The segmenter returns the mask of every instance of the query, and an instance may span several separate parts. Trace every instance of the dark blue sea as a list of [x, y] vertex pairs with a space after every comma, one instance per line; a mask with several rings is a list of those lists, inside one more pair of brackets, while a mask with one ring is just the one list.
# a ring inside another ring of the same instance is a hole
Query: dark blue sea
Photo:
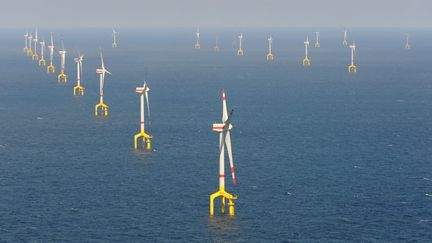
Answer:
[[[48, 40], [50, 31], [54, 31], [56, 47], [60, 46], [59, 38], [63, 35], [67, 54], [66, 70], [70, 80], [66, 85], [57, 83], [56, 75], [50, 75], [22, 52], [25, 29], [2, 29], [0, 42], [0, 242], [408, 242], [432, 242], [432, 35], [429, 29], [350, 29], [349, 40], [356, 40], [358, 73], [349, 75], [350, 50], [341, 44], [343, 29], [332, 28], [252, 29], [201, 29], [201, 50], [194, 50], [195, 28], [163, 29], [118, 29], [119, 49], [111, 49], [111, 29], [39, 29], [39, 37]], [[229, 108], [234, 108], [232, 138], [237, 186], [227, 174], [227, 191], [238, 195], [235, 218], [231, 219], [216, 209], [214, 218], [209, 218], [209, 195], [218, 188], [218, 135], [211, 131], [211, 124], [221, 120], [220, 89], [225, 87]], [[145, 79], [150, 87], [150, 118], [146, 128], [153, 137], [154, 152], [133, 151], [133, 135], [139, 131], [139, 97], [135, 90]], [[106, 68], [114, 74], [105, 78], [105, 100], [111, 110], [107, 119], [94, 117], [94, 106], [98, 101], [99, 78], [95, 71], [100, 65], [98, 50], [103, 49]], [[72, 89], [75, 84], [77, 50], [84, 54], [82, 83], [86, 88], [84, 97], [74, 97]], [[304, 52], [303, 42], [308, 34], [312, 44], [315, 30], [321, 32], [321, 49], [310, 49], [311, 67], [301, 66]], [[236, 57], [236, 33], [243, 32], [245, 57]], [[273, 35], [274, 62], [266, 62], [267, 36]], [[405, 32], [411, 32], [412, 50], [404, 50]], [[213, 53], [215, 35], [219, 35], [220, 53]], [[54, 60], [58, 70], [61, 61], [57, 54]]]

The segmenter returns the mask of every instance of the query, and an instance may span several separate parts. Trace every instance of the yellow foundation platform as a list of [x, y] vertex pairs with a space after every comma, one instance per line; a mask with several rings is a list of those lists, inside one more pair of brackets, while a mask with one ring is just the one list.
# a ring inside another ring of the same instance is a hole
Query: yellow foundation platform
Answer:
[[35, 51], [32, 56], [32, 60], [38, 60], [39, 58], [37, 53]]
[[267, 56], [267, 61], [270, 61], [274, 59], [273, 55], [271, 54], [273, 53], [268, 53]]
[[63, 74], [65, 73], [60, 73], [58, 76], [58, 82], [61, 83], [67, 83], [67, 75]]
[[149, 152], [151, 149], [151, 139], [152, 137], [148, 134], [144, 132], [146, 131], [141, 131], [141, 132], [135, 135], [134, 138], [134, 149], [138, 149], [138, 142], [139, 138], [142, 138], [142, 146], [143, 150], [145, 147]]
[[243, 49], [238, 49], [237, 56], [244, 56], [244, 52]]
[[310, 66], [310, 59], [307, 57], [306, 56], [303, 60], [303, 66]]
[[356, 65], [352, 65], [354, 64], [350, 65], [349, 64], [348, 71], [350, 73], [356, 73]]
[[117, 48], [119, 46], [115, 43], [112, 43], [112, 48]]
[[99, 107], [100, 109], [100, 115], [107, 116], [108, 116], [108, 109], [109, 107], [101, 101], [100, 103], [95, 106], [95, 116], [98, 116], [99, 114]]
[[84, 96], [84, 87], [83, 87], [80, 85], [76, 85], [73, 90], [74, 96]]
[[47, 66], [47, 73], [55, 73], [55, 66], [51, 65]]
[[223, 214], [225, 213], [226, 199], [228, 200], [229, 211], [229, 215], [232, 217], [234, 217], [234, 200], [238, 199], [237, 198], [237, 196], [234, 196], [225, 191], [224, 187], [220, 187], [218, 192], [216, 192], [210, 195], [210, 215], [211, 217], [214, 216], [214, 200], [219, 197], [221, 197], [221, 213]]
[[46, 63], [45, 58], [44, 60], [43, 58], [39, 60], [39, 66], [43, 66], [41, 65], [46, 66]]

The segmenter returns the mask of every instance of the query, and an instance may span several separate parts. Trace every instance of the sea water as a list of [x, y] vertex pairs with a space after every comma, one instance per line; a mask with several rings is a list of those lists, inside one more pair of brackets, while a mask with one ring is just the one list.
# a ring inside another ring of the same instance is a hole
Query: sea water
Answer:
[[[194, 49], [194, 29], [117, 29], [119, 48], [111, 49], [111, 29], [40, 29], [39, 38], [49, 42], [49, 32], [54, 31], [57, 52], [62, 36], [65, 41], [67, 84], [58, 84], [56, 75], [49, 74], [23, 53], [25, 30], [5, 29], [1, 35], [0, 62], [0, 240], [8, 242], [105, 242], [109, 241], [126, 242], [241, 242], [320, 241], [324, 242], [371, 241], [432, 241], [432, 71], [431, 67], [432, 37], [425, 29], [351, 29], [349, 41], [355, 40], [357, 47], [357, 74], [349, 74], [350, 49], [342, 44], [343, 29], [209, 29], [201, 28], [201, 50]], [[218, 189], [218, 135], [211, 131], [212, 123], [221, 122], [221, 88], [227, 92], [228, 109], [234, 109], [232, 139], [237, 185], [233, 185], [230, 174], [226, 175], [227, 191], [237, 195], [235, 217], [222, 216], [217, 202], [214, 219], [209, 217], [209, 195]], [[139, 132], [139, 95], [134, 91], [146, 79], [150, 88], [150, 116], [146, 118], [146, 129], [152, 135], [153, 152], [133, 151], [133, 135]], [[99, 78], [95, 70], [100, 67], [99, 48], [103, 49], [106, 68], [113, 73], [105, 78], [104, 97], [110, 113], [108, 118], [95, 118], [94, 106], [99, 100]], [[76, 82], [76, 64], [73, 59], [79, 52], [84, 54], [82, 84], [85, 88], [85, 97], [74, 97], [72, 89]], [[302, 67], [305, 37], [309, 35], [311, 67]], [[236, 57], [238, 31], [243, 32], [245, 57]], [[266, 62], [267, 38], [273, 36], [274, 62]], [[412, 50], [404, 50], [404, 33], [411, 32]], [[315, 30], [320, 32], [321, 48], [313, 48]], [[219, 38], [220, 53], [213, 52], [216, 34]], [[60, 58], [56, 53], [53, 64], [60, 70]]]

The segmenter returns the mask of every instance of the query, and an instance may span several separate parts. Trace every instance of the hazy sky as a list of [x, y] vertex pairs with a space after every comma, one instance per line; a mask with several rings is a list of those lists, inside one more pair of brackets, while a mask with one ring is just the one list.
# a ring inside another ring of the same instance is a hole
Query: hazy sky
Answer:
[[432, 0], [307, 0], [303, 1], [297, 0], [140, 0], [0, 0], [0, 27], [81, 27], [187, 27], [202, 26], [247, 27], [251, 26], [264, 27], [270, 26], [277, 27], [329, 26], [342, 27], [376, 26], [401, 27], [432, 27]]

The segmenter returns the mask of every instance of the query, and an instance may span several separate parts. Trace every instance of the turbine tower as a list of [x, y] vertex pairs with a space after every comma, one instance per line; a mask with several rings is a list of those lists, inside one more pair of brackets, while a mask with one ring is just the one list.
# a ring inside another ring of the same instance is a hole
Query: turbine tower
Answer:
[[40, 42], [41, 48], [41, 59], [39, 61], [39, 66], [46, 66], [46, 62], [44, 58], [45, 44], [45, 40], [42, 40], [42, 42]]
[[103, 96], [104, 79], [106, 73], [112, 75], [109, 71], [105, 68], [103, 59], [102, 50], [100, 50], [101, 63], [101, 67], [100, 69], [96, 69], [96, 73], [98, 73], [100, 77], [100, 102], [95, 107], [95, 114], [97, 117], [99, 113], [98, 111], [100, 107], [101, 109], [101, 115], [106, 116], [108, 116], [108, 107], [105, 103], [104, 105]]
[[320, 32], [315, 32], [316, 37], [315, 48], [320, 48], [320, 43], [319, 38]]
[[84, 87], [82, 86], [81, 85], [82, 70], [82, 66], [83, 58], [84, 56], [79, 53], [77, 58], [74, 58], [74, 60], [77, 64], [77, 84], [73, 89], [74, 96], [84, 96]]
[[51, 32], [51, 43], [48, 47], [50, 51], [50, 64], [51, 65], [47, 66], [47, 73], [54, 73], [55, 71], [55, 65], [54, 67], [53, 62], [54, 48], [55, 48], [53, 40], [53, 35]]
[[33, 36], [32, 38], [32, 34], [31, 32], [27, 38], [28, 38], [28, 43], [27, 56], [28, 56], [32, 57], [33, 53], [32, 48], [32, 42]]
[[196, 42], [194, 46], [195, 49], [200, 49], [201, 45], [200, 44], [200, 35], [199, 28], [197, 28], [196, 37]]
[[39, 44], [38, 39], [38, 31], [36, 28], [35, 34], [35, 38], [33, 39], [34, 45], [34, 49], [32, 57], [32, 60], [38, 60], [39, 58], [37, 52], [37, 45]]
[[239, 47], [237, 52], [237, 56], [244, 56], [244, 51], [242, 47], [242, 41], [243, 37], [242, 33], [238, 36], [239, 42]]
[[218, 36], [216, 36], [215, 40], [215, 44], [214, 49], [213, 47], [214, 52], [219, 52], [220, 51], [218, 43]]
[[353, 40], [353, 44], [349, 46], [351, 49], [351, 65], [348, 66], [348, 71], [351, 73], [356, 73], [356, 67], [354, 57], [355, 59], [356, 53], [356, 46], [354, 41]]
[[145, 105], [144, 103], [148, 104], [147, 105], [148, 116], [150, 117], [149, 102], [148, 93], [149, 89], [147, 84], [145, 81], [143, 87], [136, 87], [136, 93], [142, 94], [140, 96], [140, 132], [134, 136], [134, 149], [138, 149], [138, 139], [142, 137], [142, 144], [143, 150], [146, 144], [146, 148], [149, 152], [151, 149], [151, 139], [152, 137], [148, 134], [146, 133], [145, 128]]
[[307, 36], [307, 38], [305, 42], [304, 40], [305, 50], [305, 58], [303, 60], [303, 66], [310, 66], [310, 60], [308, 56], [309, 41]]
[[267, 61], [271, 61], [273, 60], [273, 56], [272, 49], [273, 38], [271, 36], [267, 38], [269, 50], [268, 48], [267, 58]]
[[270, 61], [274, 59], [272, 52], [272, 37], [270, 37], [272, 36], [268, 37], [268, 53], [266, 57], [268, 62], [269, 61]]
[[113, 29], [112, 28], [113, 34], [113, 39], [112, 48], [116, 48], [118, 47], [117, 40], [117, 35], [118, 33]]
[[226, 198], [228, 201], [229, 210], [229, 214], [232, 218], [234, 215], [234, 201], [237, 197], [225, 191], [225, 145], [227, 150], [231, 171], [233, 182], [233, 184], [236, 184], [235, 172], [234, 171], [232, 151], [231, 145], [230, 130], [232, 129], [231, 120], [233, 109], [228, 116], [227, 111], [226, 98], [224, 90], [222, 90], [222, 106], [223, 110], [222, 115], [222, 123], [216, 123], [212, 125], [212, 130], [219, 133], [219, 190], [216, 192], [210, 195], [210, 216], [214, 216], [214, 201], [217, 197], [221, 197], [221, 210], [222, 214], [225, 213]]
[[410, 34], [408, 33], [406, 33], [406, 40], [405, 49], [409, 49], [407, 50], [411, 49], [410, 38]]
[[344, 33], [343, 40], [342, 44], [346, 46], [347, 46], [348, 42], [347, 30], [345, 30]]
[[61, 72], [58, 76], [58, 82], [62, 82], [67, 83], [67, 75], [65, 73], [65, 56], [67, 52], [66, 53], [64, 46], [64, 42], [62, 38], [61, 40], [62, 50], [58, 52], [61, 56]]
[[28, 44], [27, 43], [29, 42], [27, 42], [29, 34], [28, 33], [27, 31], [25, 35], [24, 34], [25, 43], [25, 47], [23, 48], [23, 52], [26, 53], [27, 53], [28, 49]]

